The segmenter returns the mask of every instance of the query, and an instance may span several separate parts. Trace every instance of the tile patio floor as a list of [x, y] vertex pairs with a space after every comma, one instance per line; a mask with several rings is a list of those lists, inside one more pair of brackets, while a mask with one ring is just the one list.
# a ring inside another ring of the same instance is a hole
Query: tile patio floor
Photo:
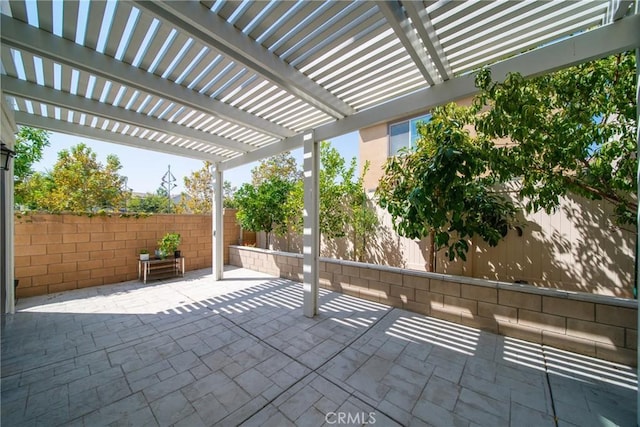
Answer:
[[130, 282], [19, 300], [18, 313], [2, 322], [1, 419], [3, 426], [44, 425], [83, 425], [182, 426], [223, 425], [270, 426], [360, 425], [365, 421], [381, 426], [406, 425], [463, 426], [568, 426], [635, 425], [636, 378], [634, 369], [519, 340], [512, 339], [321, 289], [321, 314], [312, 320], [302, 316], [302, 285], [248, 270], [229, 268], [224, 281], [216, 283], [205, 270], [190, 273], [182, 280], [142, 283]]

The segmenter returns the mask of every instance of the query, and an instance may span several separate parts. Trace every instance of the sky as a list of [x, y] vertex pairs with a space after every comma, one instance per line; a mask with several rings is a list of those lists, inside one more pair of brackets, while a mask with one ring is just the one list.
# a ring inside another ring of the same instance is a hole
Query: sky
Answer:
[[[120, 174], [128, 178], [128, 187], [135, 192], [155, 192], [161, 185], [162, 178], [170, 165], [172, 173], [175, 177], [177, 186], [171, 194], [178, 194], [184, 190], [184, 177], [190, 176], [192, 172], [202, 168], [203, 162], [198, 160], [111, 143], [59, 133], [50, 132], [50, 146], [45, 148], [42, 160], [33, 165], [34, 171], [45, 172], [52, 169], [61, 150], [67, 149], [80, 143], [84, 143], [92, 149], [101, 163], [106, 164], [106, 159], [109, 154], [115, 154], [120, 160], [122, 167]], [[358, 132], [354, 132], [332, 139], [332, 146], [336, 147], [343, 157], [348, 160], [355, 157], [359, 160], [358, 149]], [[232, 185], [237, 187], [251, 180], [251, 169], [259, 163], [255, 162], [224, 172], [224, 180], [230, 181]], [[291, 151], [302, 168], [302, 148]]]

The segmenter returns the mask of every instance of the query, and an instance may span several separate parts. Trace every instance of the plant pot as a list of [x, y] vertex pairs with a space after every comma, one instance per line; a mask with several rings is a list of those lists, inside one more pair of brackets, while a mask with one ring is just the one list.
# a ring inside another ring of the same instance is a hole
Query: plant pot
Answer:
[[181, 256], [181, 252], [180, 250], [176, 250], [175, 252], [174, 250], [174, 257], [176, 258], [180, 258]]
[[150, 255], [148, 253], [146, 254], [140, 254], [140, 260], [143, 261], [148, 261], [150, 259]]

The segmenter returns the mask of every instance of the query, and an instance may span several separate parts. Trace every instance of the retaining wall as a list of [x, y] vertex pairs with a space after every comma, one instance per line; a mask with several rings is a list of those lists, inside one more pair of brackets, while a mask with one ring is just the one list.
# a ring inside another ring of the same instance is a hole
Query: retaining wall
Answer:
[[[320, 286], [331, 290], [504, 335], [629, 365], [636, 365], [637, 335], [637, 301], [620, 298], [540, 288], [531, 286], [457, 276], [408, 270], [392, 267], [323, 258], [320, 262]], [[230, 246], [230, 264], [302, 282], [302, 255], [251, 248]]]

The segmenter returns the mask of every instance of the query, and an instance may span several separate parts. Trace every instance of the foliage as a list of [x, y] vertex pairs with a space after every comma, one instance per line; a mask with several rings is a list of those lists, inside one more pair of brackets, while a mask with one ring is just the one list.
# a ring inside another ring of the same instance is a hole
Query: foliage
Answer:
[[46, 210], [45, 206], [48, 196], [53, 188], [54, 184], [49, 174], [45, 174], [38, 172], [34, 172], [21, 182], [16, 182], [14, 193], [15, 195], [15, 200], [17, 205], [30, 210]]
[[[184, 177], [185, 192], [183, 192], [180, 202], [177, 207], [177, 211], [181, 213], [204, 214], [212, 213], [213, 199], [213, 183], [214, 179], [213, 166], [211, 162], [205, 161], [202, 168], [193, 172], [190, 177]], [[237, 187], [233, 187], [229, 181], [223, 181], [223, 206], [226, 208], [236, 208], [234, 196]]]
[[303, 214], [302, 214], [304, 203], [304, 189], [303, 180], [301, 179], [291, 185], [288, 196], [283, 208], [284, 219], [282, 223], [276, 225], [276, 234], [283, 236], [288, 233], [294, 233], [301, 234], [303, 230]]
[[272, 231], [281, 236], [290, 232], [302, 232], [302, 214], [303, 198], [302, 173], [298, 168], [296, 161], [288, 151], [264, 160], [256, 167], [252, 169], [252, 184], [245, 184], [238, 189], [233, 196], [233, 202], [238, 210], [237, 217], [242, 227], [250, 231], [266, 231], [268, 241]]
[[[288, 153], [264, 161], [252, 171], [253, 184], [245, 184], [234, 194], [238, 209], [237, 219], [246, 230], [273, 232], [280, 236], [289, 233], [301, 233], [303, 228], [303, 209], [304, 187], [302, 175], [293, 157]], [[364, 251], [365, 235], [377, 225], [377, 217], [368, 205], [362, 183], [362, 177], [356, 179], [357, 163], [355, 158], [348, 164], [328, 142], [322, 142], [320, 152], [321, 168], [319, 176], [320, 196], [320, 232], [327, 238], [332, 239], [352, 234], [354, 239], [354, 257], [361, 258]], [[355, 241], [358, 237], [362, 239], [358, 245]]]
[[636, 103], [636, 63], [634, 54], [630, 52], [615, 55], [528, 80], [517, 74], [509, 74], [503, 83], [493, 82], [489, 71], [480, 72], [475, 83], [482, 91], [475, 101], [476, 108], [491, 107], [476, 120], [476, 128], [490, 138], [509, 137], [515, 144], [498, 150], [494, 172], [502, 182], [519, 176], [521, 182], [519, 197], [527, 200], [526, 209], [531, 212], [542, 208], [549, 212], [558, 206], [559, 198], [571, 192], [593, 199], [604, 199], [614, 204], [618, 223], [635, 225], [637, 180], [636, 176], [638, 161], [636, 155], [637, 110]]
[[42, 198], [42, 190], [35, 186], [43, 183], [42, 175], [35, 178], [32, 183], [26, 184], [26, 181], [35, 174], [32, 169], [33, 164], [41, 160], [43, 154], [44, 148], [50, 145], [49, 138], [49, 133], [43, 130], [24, 126], [19, 128], [14, 147], [16, 154], [13, 160], [14, 167], [15, 191], [15, 201], [17, 205], [26, 206], [35, 204], [32, 198]]
[[352, 182], [348, 189], [349, 203], [351, 210], [351, 219], [350, 224], [353, 236], [353, 259], [359, 261], [364, 261], [364, 256], [366, 252], [368, 238], [376, 229], [379, 223], [379, 219], [364, 190], [363, 180], [369, 168], [369, 163], [366, 161], [362, 173], [356, 182]]
[[131, 212], [160, 213], [172, 213], [174, 210], [174, 206], [173, 202], [169, 200], [164, 189], [160, 188], [153, 194], [150, 193], [143, 196], [135, 196], [130, 199], [127, 204], [127, 210]]
[[331, 147], [330, 142], [322, 141], [320, 148], [320, 157], [321, 169], [319, 175], [320, 198], [319, 202], [320, 208], [320, 231], [327, 238], [332, 239], [345, 236], [350, 218], [349, 202], [348, 189], [354, 178], [357, 166], [355, 157], [348, 166], [345, 160], [335, 148]]
[[139, 254], [149, 254], [149, 253], [148, 249], [140, 249]]
[[16, 151], [16, 155], [14, 159], [14, 176], [17, 182], [21, 182], [33, 174], [32, 165], [37, 162], [42, 158], [44, 148], [50, 146], [49, 137], [49, 132], [43, 130], [25, 126], [21, 126], [17, 132], [14, 150]]
[[95, 153], [86, 144], [82, 143], [67, 150], [63, 150], [58, 153], [58, 159], [51, 172], [44, 174], [35, 173], [16, 188], [16, 192], [21, 194], [25, 205], [31, 208], [53, 212], [60, 212], [64, 211], [80, 213], [104, 210], [118, 210], [123, 204], [130, 192], [123, 190], [125, 178], [117, 172], [122, 168], [118, 156], [108, 155], [106, 166], [99, 162]]
[[223, 207], [231, 209], [237, 209], [237, 203], [234, 197], [238, 187], [232, 186], [231, 182], [225, 180], [223, 183]]
[[180, 202], [177, 207], [178, 211], [182, 213], [203, 214], [212, 213], [213, 178], [213, 171], [211, 162], [205, 161], [202, 168], [193, 172], [190, 177], [184, 177], [184, 182], [185, 192], [183, 192]]
[[159, 248], [165, 255], [169, 255], [175, 252], [178, 248], [181, 242], [181, 235], [178, 233], [167, 233], [157, 242]]
[[285, 153], [278, 154], [260, 162], [258, 166], [252, 169], [252, 185], [257, 186], [263, 182], [277, 178], [277, 179], [292, 183], [296, 182], [302, 178], [302, 171], [299, 170], [296, 160], [291, 156], [290, 152], [283, 152]]
[[430, 123], [418, 125], [419, 138], [415, 150], [404, 150], [398, 156], [390, 158], [385, 166], [385, 173], [377, 190], [380, 205], [389, 211], [393, 219], [396, 230], [405, 237], [420, 239], [432, 235], [435, 251], [446, 248], [450, 259], [460, 258], [464, 260], [468, 249], [468, 240], [476, 234], [494, 247], [506, 233], [515, 213], [513, 204], [492, 190], [495, 182], [491, 173], [494, 148], [492, 141], [480, 135], [474, 139], [464, 125], [474, 122], [475, 110], [451, 105], [435, 109]]
[[[388, 161], [378, 191], [381, 205], [391, 213], [397, 232], [409, 238], [423, 238], [432, 233], [435, 248], [448, 247], [449, 259], [464, 258], [468, 248], [467, 240], [477, 233], [491, 245], [496, 245], [506, 233], [516, 211], [513, 205], [494, 190], [499, 183], [519, 182], [517, 194], [529, 213], [543, 208], [548, 212], [558, 207], [560, 197], [574, 193], [594, 199], [604, 199], [614, 204], [618, 222], [622, 224], [634, 224], [637, 184], [635, 78], [635, 59], [633, 53], [624, 53], [527, 80], [517, 74], [509, 74], [503, 84], [492, 81], [490, 72], [485, 70], [478, 73], [476, 84], [481, 91], [469, 109], [450, 105], [435, 110], [432, 122], [419, 126], [420, 139], [415, 151], [407, 151]], [[478, 131], [474, 137], [464, 127]], [[499, 138], [509, 138], [506, 143]]]
[[364, 255], [366, 236], [377, 226], [377, 216], [369, 205], [363, 186], [363, 177], [369, 167], [366, 163], [362, 176], [356, 178], [357, 168], [357, 162], [354, 158], [348, 163], [330, 143], [325, 141], [320, 144], [321, 170], [319, 175], [320, 197], [320, 231], [326, 238], [333, 239], [346, 236], [352, 234], [354, 249], [354, 258], [361, 260]]
[[289, 195], [294, 188], [296, 184], [285, 180], [277, 178], [271, 178], [262, 182], [256, 186], [249, 184], [242, 185], [235, 195], [235, 199], [238, 205], [237, 219], [243, 228], [250, 231], [266, 231], [268, 240], [271, 232], [277, 227], [282, 227], [286, 222], [286, 218], [287, 210], [285, 209]]

